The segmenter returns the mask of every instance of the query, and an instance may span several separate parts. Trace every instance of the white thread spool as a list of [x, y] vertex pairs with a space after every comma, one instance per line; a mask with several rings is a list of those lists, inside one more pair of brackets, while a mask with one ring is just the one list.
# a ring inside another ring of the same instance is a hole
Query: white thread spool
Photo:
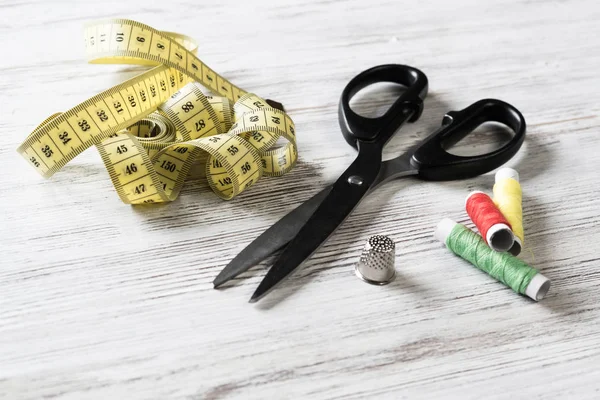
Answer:
[[[514, 235], [510, 227], [503, 223], [496, 223], [489, 228], [486, 234], [485, 240], [489, 247], [496, 251], [500, 252], [504, 252], [509, 250], [513, 246], [514, 242]], [[465, 201], [465, 209], [470, 197], [476, 194], [483, 194], [487, 196], [488, 195], [481, 191], [472, 191], [467, 197]]]
[[[515, 170], [511, 168], [506, 167], [497, 171], [495, 175], [495, 184], [502, 180], [507, 179], [513, 179], [519, 183], [519, 173]], [[522, 248], [522, 243], [520, 238], [516, 235], [514, 235], [514, 242], [508, 252], [515, 256], [520, 255]]]
[[[549, 290], [551, 283], [549, 279], [540, 273], [539, 272], [532, 278], [525, 291], [525, 295], [530, 298], [536, 301], [542, 300]], [[444, 218], [437, 226], [434, 234], [435, 238], [448, 247], [446, 242], [448, 237], [458, 223], [448, 218]]]

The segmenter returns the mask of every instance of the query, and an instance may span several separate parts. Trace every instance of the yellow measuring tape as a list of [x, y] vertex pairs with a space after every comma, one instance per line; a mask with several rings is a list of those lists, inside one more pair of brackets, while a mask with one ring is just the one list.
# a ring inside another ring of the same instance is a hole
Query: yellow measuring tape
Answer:
[[[271, 106], [262, 98], [246, 92], [219, 75], [195, 56], [198, 47], [190, 37], [174, 33], [159, 31], [138, 22], [122, 19], [92, 23], [85, 28], [86, 52], [90, 63], [150, 65], [155, 67], [144, 73], [99, 94], [63, 113], [55, 114], [40, 124], [16, 150], [44, 177], [50, 177], [77, 155], [92, 145], [96, 145], [118, 194], [125, 203], [135, 204], [172, 201], [176, 198], [193, 164], [204, 153], [208, 153], [206, 172], [208, 183], [215, 193], [224, 199], [230, 199], [249, 187], [263, 175], [272, 176], [283, 175], [295, 166], [297, 155], [294, 123], [285, 112]], [[222, 97], [206, 96], [200, 89], [200, 84]], [[280, 138], [287, 139], [284, 146], [272, 148]]]

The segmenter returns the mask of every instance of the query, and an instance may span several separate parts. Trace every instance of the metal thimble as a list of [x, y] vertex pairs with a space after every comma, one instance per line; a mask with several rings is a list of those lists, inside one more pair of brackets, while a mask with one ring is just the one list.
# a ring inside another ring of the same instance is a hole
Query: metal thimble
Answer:
[[381, 235], [374, 235], [369, 238], [364, 248], [359, 261], [355, 267], [355, 273], [359, 278], [368, 283], [378, 285], [384, 285], [390, 283], [395, 277], [395, 243], [389, 237]]

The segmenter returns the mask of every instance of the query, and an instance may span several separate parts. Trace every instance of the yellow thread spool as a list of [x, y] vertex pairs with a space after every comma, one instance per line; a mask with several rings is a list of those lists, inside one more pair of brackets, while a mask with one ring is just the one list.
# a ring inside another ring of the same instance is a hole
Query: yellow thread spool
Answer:
[[495, 179], [495, 184], [493, 188], [494, 201], [499, 210], [501, 211], [511, 225], [515, 237], [515, 241], [513, 245], [509, 250], [512, 255], [517, 256], [521, 251], [524, 241], [524, 233], [522, 217], [522, 192], [519, 180], [519, 175], [516, 170], [509, 168], [504, 168], [496, 172]]

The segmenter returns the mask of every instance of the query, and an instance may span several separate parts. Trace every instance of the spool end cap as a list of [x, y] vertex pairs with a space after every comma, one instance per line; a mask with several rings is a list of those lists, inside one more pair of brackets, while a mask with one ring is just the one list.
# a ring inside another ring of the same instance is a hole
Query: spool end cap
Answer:
[[500, 180], [507, 179], [513, 179], [519, 182], [519, 173], [515, 170], [511, 168], [503, 168], [499, 170], [498, 170], [495, 175], [495, 181], [497, 184]]
[[509, 226], [503, 223], [497, 223], [489, 228], [486, 235], [486, 241], [491, 248], [496, 251], [503, 252], [508, 251], [513, 245], [515, 240], [514, 235], [512, 231]]
[[438, 224], [434, 233], [434, 237], [442, 243], [446, 244], [446, 240], [454, 228], [458, 224], [450, 218], [443, 218]]
[[516, 257], [517, 256], [521, 253], [522, 249], [522, 243], [520, 239], [515, 235], [514, 236], [514, 242], [512, 246], [508, 251], [510, 254]]
[[543, 299], [546, 295], [549, 290], [551, 285], [551, 281], [540, 273], [537, 273], [528, 285], [525, 292], [527, 296], [535, 301], [539, 301]]
[[487, 197], [487, 194], [485, 192], [477, 190], [476, 190], [469, 193], [465, 200], [465, 208], [467, 203], [470, 198], [471, 197], [476, 194], [485, 194]]

